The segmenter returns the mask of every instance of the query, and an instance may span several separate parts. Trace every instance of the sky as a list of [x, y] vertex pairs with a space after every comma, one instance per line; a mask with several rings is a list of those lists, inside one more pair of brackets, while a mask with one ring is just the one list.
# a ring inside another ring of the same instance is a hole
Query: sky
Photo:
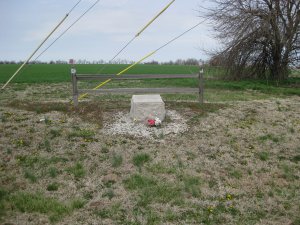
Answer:
[[[162, 9], [172, 0], [100, 0], [100, 2], [60, 39], [38, 59], [42, 61], [78, 59], [109, 61], [126, 43]], [[26, 60], [42, 41], [79, 0], [0, 0], [0, 60]], [[133, 61], [138, 60], [201, 21], [199, 17], [199, 5], [203, 4], [204, 0], [176, 0], [172, 6], [162, 15], [123, 52], [118, 58]], [[160, 51], [147, 60], [167, 61], [171, 60], [193, 58], [206, 60], [208, 56], [202, 50], [208, 51], [219, 48], [219, 44], [213, 37], [211, 25], [203, 23], [198, 27]], [[40, 52], [46, 47], [89, 7], [97, 0], [82, 0], [62, 25], [41, 48]]]

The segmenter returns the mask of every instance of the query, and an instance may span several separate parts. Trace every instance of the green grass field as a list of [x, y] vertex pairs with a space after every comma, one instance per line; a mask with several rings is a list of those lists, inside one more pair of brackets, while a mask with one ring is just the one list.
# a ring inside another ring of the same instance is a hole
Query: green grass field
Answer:
[[[41, 64], [37, 65], [28, 65], [14, 80], [14, 82], [27, 83], [59, 82], [66, 82], [70, 81], [70, 65], [60, 65]], [[195, 66], [179, 66], [157, 65], [138, 65], [129, 71], [128, 70], [128, 74], [184, 74], [197, 73], [199, 69]], [[101, 74], [115, 74], [128, 67], [130, 65], [116, 65], [77, 65], [76, 68], [78, 74], [95, 74], [101, 72]], [[0, 82], [2, 83], [6, 82], [9, 78], [17, 69], [19, 65], [0, 65]]]
[[[209, 67], [211, 68], [206, 68], [204, 76], [205, 78], [205, 87], [211, 89], [237, 91], [242, 91], [253, 90], [268, 94], [282, 95], [300, 95], [300, 91], [299, 87], [300, 83], [300, 77], [295, 76], [295, 77], [289, 79], [286, 83], [278, 85], [275, 83], [268, 83], [265, 81], [255, 81], [251, 80], [241, 81], [231, 81], [219, 79], [222, 75], [222, 71], [217, 68]], [[70, 65], [58, 65], [40, 64], [38, 65], [29, 65], [19, 74], [15, 78], [11, 83], [53, 83], [70, 82]], [[159, 80], [149, 80], [139, 81], [110, 83], [107, 87], [167, 87], [197, 87], [198, 84], [196, 79], [179, 79], [165, 80], [161, 79]], [[185, 74], [198, 73], [199, 68], [197, 66], [169, 65], [138, 65], [127, 72], [130, 74]], [[119, 72], [129, 65], [77, 65], [76, 68], [78, 74], [94, 74], [98, 73], [107, 74], [114, 74]], [[19, 65], [0, 65], [0, 83], [6, 82], [9, 78], [17, 69]]]

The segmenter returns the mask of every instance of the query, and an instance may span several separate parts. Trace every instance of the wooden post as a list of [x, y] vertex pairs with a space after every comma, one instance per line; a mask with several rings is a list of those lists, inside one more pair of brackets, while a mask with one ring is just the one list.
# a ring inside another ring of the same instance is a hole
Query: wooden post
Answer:
[[72, 83], [73, 89], [73, 98], [74, 106], [77, 107], [78, 105], [78, 94], [77, 81], [76, 70], [75, 68], [71, 68]]
[[204, 71], [202, 67], [199, 72], [199, 103], [202, 104], [204, 103], [204, 79], [203, 77]]

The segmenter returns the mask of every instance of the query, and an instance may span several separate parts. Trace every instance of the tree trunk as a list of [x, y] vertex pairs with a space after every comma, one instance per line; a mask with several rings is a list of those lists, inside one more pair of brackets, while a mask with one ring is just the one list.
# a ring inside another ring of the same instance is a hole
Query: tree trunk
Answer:
[[288, 64], [285, 64], [281, 62], [274, 62], [273, 66], [272, 64], [270, 69], [271, 73], [271, 79], [277, 82], [281, 82], [285, 81], [288, 77]]

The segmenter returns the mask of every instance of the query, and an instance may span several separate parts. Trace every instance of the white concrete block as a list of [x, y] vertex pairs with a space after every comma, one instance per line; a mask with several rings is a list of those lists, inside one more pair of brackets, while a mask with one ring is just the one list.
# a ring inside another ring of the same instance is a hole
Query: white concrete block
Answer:
[[164, 120], [166, 112], [165, 108], [165, 104], [162, 99], [160, 95], [133, 95], [131, 101], [131, 106], [130, 115], [132, 119], [139, 121], [145, 122], [149, 119], [155, 119], [155, 117], [157, 117], [162, 121]]

